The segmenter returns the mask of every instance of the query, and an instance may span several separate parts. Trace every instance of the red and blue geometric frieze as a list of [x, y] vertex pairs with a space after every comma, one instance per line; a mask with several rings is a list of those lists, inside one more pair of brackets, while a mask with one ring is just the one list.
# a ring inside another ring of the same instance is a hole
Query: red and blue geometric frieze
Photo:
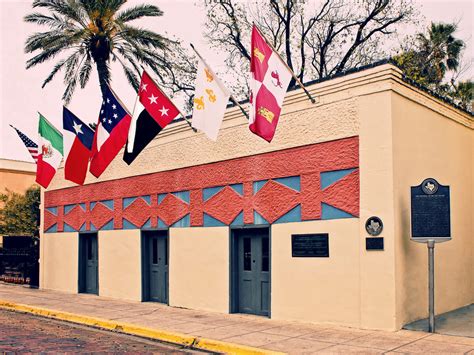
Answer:
[[173, 227], [204, 227], [283, 223], [325, 219], [353, 218], [359, 216], [358, 136], [343, 139], [192, 167], [120, 179], [59, 190], [45, 192], [44, 231], [49, 232], [66, 232], [120, 229], [153, 229]]

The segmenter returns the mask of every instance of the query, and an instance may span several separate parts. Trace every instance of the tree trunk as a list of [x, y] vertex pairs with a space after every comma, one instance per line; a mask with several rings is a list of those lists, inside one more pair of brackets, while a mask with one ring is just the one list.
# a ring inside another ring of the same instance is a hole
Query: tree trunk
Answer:
[[99, 82], [102, 94], [104, 96], [108, 85], [110, 82], [110, 70], [108, 65], [106, 61], [101, 59], [99, 59], [95, 61], [99, 79]]

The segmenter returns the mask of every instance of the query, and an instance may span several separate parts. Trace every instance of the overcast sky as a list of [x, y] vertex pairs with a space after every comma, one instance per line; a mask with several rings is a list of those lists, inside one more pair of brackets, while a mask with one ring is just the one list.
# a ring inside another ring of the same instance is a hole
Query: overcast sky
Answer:
[[[64, 88], [61, 72], [42, 90], [41, 84], [50, 72], [55, 62], [47, 62], [28, 70], [25, 69], [25, 62], [30, 56], [23, 53], [25, 39], [32, 33], [38, 30], [37, 26], [25, 23], [22, 18], [32, 11], [31, 1], [21, 0], [0, 0], [0, 76], [1, 80], [0, 93], [0, 158], [32, 161], [26, 149], [8, 124], [13, 124], [35, 141], [37, 137], [37, 110], [59, 128], [62, 128], [62, 104], [61, 99]], [[194, 43], [212, 66], [222, 67], [223, 60], [214, 52], [207, 49], [202, 33], [206, 17], [202, 8], [195, 5], [196, 1], [156, 0], [129, 0], [128, 6], [140, 3], [150, 3], [158, 5], [164, 12], [163, 17], [135, 22], [159, 33], [175, 36], [185, 41]], [[423, 25], [432, 21], [459, 22], [459, 29], [457, 35], [467, 43], [466, 56], [472, 60], [473, 54], [473, 0], [417, 0], [416, 4], [425, 18]], [[96, 122], [101, 99], [97, 76], [94, 70], [87, 87], [83, 90], [77, 89], [69, 106], [72, 111], [85, 122]], [[121, 69], [117, 68], [113, 70], [113, 88], [127, 107], [132, 110], [135, 94], [121, 73]], [[472, 78], [472, 68], [463, 78]], [[405, 32], [415, 31], [409, 28]]]

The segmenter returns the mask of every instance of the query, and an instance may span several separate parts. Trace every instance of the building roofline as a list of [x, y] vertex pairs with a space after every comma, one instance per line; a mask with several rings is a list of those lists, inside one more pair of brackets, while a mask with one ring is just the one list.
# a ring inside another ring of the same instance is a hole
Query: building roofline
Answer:
[[10, 159], [4, 158], [0, 158], [0, 170], [3, 171], [14, 171], [32, 173], [36, 173], [36, 165], [34, 162], [30, 162], [21, 160]]
[[[369, 64], [349, 69], [336, 74], [335, 74], [318, 79], [311, 80], [304, 83], [305, 86], [308, 86], [328, 81], [337, 78], [356, 73], [384, 65], [390, 64], [397, 68], [401, 71], [401, 79], [406, 83], [420, 90], [425, 92], [451, 106], [473, 117], [474, 117], [474, 113], [469, 111], [457, 104], [451, 99], [445, 96], [440, 95], [427, 87], [419, 84], [405, 75], [399, 65], [391, 58], [386, 58]], [[301, 88], [297, 84], [287, 90], [287, 92], [295, 91]], [[238, 106], [234, 103], [229, 103], [226, 108], [232, 108]], [[241, 105], [249, 103], [248, 99], [239, 101], [240, 106]], [[184, 121], [184, 118], [181, 117], [173, 122]], [[187, 119], [192, 118], [192, 114], [186, 116]]]

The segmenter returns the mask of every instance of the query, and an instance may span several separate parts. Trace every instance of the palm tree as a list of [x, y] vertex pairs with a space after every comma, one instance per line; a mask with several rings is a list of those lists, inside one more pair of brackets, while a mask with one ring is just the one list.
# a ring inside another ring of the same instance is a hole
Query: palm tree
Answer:
[[419, 33], [418, 38], [420, 45], [420, 53], [423, 58], [424, 65], [422, 70], [422, 74], [429, 78], [429, 82], [433, 83], [437, 86], [439, 86], [444, 77], [447, 70], [457, 71], [459, 64], [459, 60], [461, 52], [464, 46], [464, 41], [457, 39], [452, 35], [456, 32], [457, 26], [454, 24], [432, 23], [427, 35]]
[[129, 82], [138, 91], [140, 65], [149, 67], [155, 72], [166, 64], [161, 56], [157, 53], [156, 49], [165, 49], [170, 42], [165, 38], [154, 32], [129, 25], [129, 22], [144, 17], [153, 17], [160, 16], [164, 13], [157, 7], [152, 5], [140, 5], [121, 10], [122, 6], [127, 0], [35, 0], [32, 8], [44, 8], [50, 11], [47, 15], [37, 12], [28, 15], [23, 19], [28, 22], [49, 26], [49, 31], [35, 33], [28, 38], [25, 45], [25, 52], [30, 53], [40, 51], [25, 63], [27, 69], [54, 58], [59, 54], [63, 54], [63, 58], [58, 61], [49, 75], [43, 83], [42, 88], [51, 81], [58, 72], [64, 69], [64, 80], [66, 88], [62, 97], [66, 104], [70, 101], [78, 82], [83, 89], [88, 82], [93, 65], [97, 68], [102, 93], [111, 80], [110, 61], [119, 61]]

